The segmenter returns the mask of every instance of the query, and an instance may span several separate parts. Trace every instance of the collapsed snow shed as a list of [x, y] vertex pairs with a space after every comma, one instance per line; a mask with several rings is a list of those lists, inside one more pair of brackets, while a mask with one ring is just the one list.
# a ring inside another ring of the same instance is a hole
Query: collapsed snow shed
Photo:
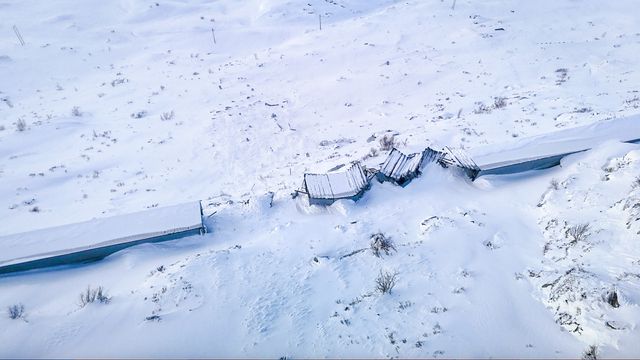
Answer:
[[455, 166], [461, 169], [472, 181], [476, 179], [480, 174], [480, 168], [468, 154], [461, 149], [454, 149], [447, 147], [447, 156], [445, 160], [446, 164]]
[[343, 171], [322, 174], [304, 173], [303, 192], [308, 195], [309, 204], [314, 205], [329, 205], [337, 200], [344, 199], [358, 200], [370, 186], [370, 179], [365, 170], [359, 162], [353, 162], [350, 167]]
[[149, 209], [145, 211], [112, 217], [95, 219], [83, 222], [0, 237], [0, 274], [22, 271], [54, 266], [88, 262], [98, 260], [125, 248], [144, 243], [152, 243], [171, 240], [207, 232], [203, 222], [203, 214], [200, 201], [166, 207]]
[[443, 165], [444, 153], [428, 148], [419, 153], [414, 153], [406, 155], [394, 147], [376, 175], [377, 179], [381, 182], [387, 181], [392, 182], [400, 186], [405, 186], [412, 180], [420, 175], [425, 165], [432, 162], [437, 162]]

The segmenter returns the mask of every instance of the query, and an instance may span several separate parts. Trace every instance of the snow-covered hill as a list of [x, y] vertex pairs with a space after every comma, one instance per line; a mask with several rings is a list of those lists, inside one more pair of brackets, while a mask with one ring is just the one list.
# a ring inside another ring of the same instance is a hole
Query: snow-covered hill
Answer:
[[[0, 6], [0, 235], [202, 199], [211, 234], [128, 249], [97, 263], [0, 277], [0, 357], [162, 356], [167, 357], [281, 357], [579, 357], [589, 345], [597, 345], [601, 356], [639, 357], [638, 333], [640, 293], [639, 204], [640, 146], [611, 142], [564, 160], [562, 167], [525, 176], [487, 177], [472, 183], [453, 171], [433, 167], [406, 188], [377, 184], [357, 203], [339, 202], [323, 210], [288, 196], [301, 182], [304, 171], [320, 172], [359, 158], [374, 167], [386, 158], [379, 139], [392, 134], [400, 150], [428, 146], [498, 149], [509, 141], [637, 113], [640, 101], [637, 55], [640, 51], [640, 30], [635, 1], [551, 1], [515, 3], [500, 1], [231, 1], [2, 1]], [[111, 298], [108, 304], [78, 305], [86, 286], [103, 286]], [[377, 258], [369, 248], [373, 233], [391, 238], [397, 250]], [[375, 281], [380, 272], [397, 273], [397, 284], [390, 294], [377, 293]], [[4, 307], [24, 303], [24, 316], [14, 320], [4, 315]], [[266, 191], [275, 191], [274, 206], [269, 208]], [[14, 24], [26, 42], [23, 47], [14, 33]]]

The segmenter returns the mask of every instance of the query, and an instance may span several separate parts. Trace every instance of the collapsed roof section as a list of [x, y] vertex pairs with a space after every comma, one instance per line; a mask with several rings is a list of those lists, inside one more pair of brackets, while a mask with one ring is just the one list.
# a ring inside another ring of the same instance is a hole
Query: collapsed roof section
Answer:
[[344, 171], [319, 174], [306, 173], [304, 176], [303, 193], [307, 194], [309, 199], [309, 203], [315, 205], [328, 205], [337, 200], [344, 199], [358, 200], [369, 187], [370, 179], [365, 170], [359, 162], [354, 162], [348, 169]]
[[380, 182], [389, 181], [401, 186], [405, 186], [413, 179], [420, 175], [425, 165], [432, 162], [436, 162], [443, 166], [446, 166], [444, 153], [428, 148], [419, 153], [414, 153], [406, 155], [394, 147], [377, 174], [377, 177]]
[[462, 150], [458, 149], [452, 149], [447, 146], [446, 162], [448, 165], [452, 165], [457, 167], [463, 170], [466, 175], [473, 181], [479, 176], [481, 170], [479, 166], [473, 161], [473, 159]]

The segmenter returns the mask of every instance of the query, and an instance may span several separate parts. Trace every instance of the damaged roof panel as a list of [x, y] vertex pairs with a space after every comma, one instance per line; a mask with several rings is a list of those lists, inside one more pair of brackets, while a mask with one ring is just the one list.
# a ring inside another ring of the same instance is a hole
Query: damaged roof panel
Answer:
[[422, 169], [427, 163], [434, 162], [441, 162], [444, 156], [444, 153], [428, 148], [419, 153], [414, 153], [407, 155], [396, 149], [394, 147], [381, 167], [378, 178], [382, 181], [392, 181], [400, 185], [406, 184], [415, 177], [419, 176]]
[[422, 153], [414, 153], [406, 155], [394, 148], [382, 166], [380, 172], [389, 178], [398, 179], [404, 178], [419, 171], [423, 155]]
[[332, 200], [356, 197], [359, 196], [368, 185], [368, 179], [362, 167], [359, 162], [355, 162], [345, 171], [322, 174], [305, 174], [304, 177], [306, 191], [310, 199], [328, 199]]

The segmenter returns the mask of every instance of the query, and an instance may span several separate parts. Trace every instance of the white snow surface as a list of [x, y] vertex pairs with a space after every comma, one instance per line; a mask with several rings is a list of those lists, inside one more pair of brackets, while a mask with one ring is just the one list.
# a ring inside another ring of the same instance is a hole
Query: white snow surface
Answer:
[[[95, 263], [0, 276], [0, 357], [545, 357], [579, 358], [589, 345], [598, 345], [599, 357], [640, 357], [640, 269], [638, 239], [640, 228], [640, 146], [599, 137], [600, 125], [626, 122], [633, 133], [640, 103], [640, 27], [636, 1], [556, 0], [523, 2], [489, 1], [348, 0], [304, 1], [266, 0], [0, 1], [0, 236], [203, 199], [209, 234], [126, 249]], [[599, 138], [593, 150], [564, 158], [561, 167], [518, 175], [483, 177], [472, 183], [460, 173], [431, 164], [406, 188], [375, 183], [359, 202], [341, 201], [323, 209], [289, 197], [300, 185], [304, 172], [321, 172], [356, 159], [373, 168], [388, 156], [378, 141], [392, 135], [399, 150], [460, 147], [474, 155], [520, 154], [520, 139], [544, 135], [555, 148], [575, 139]], [[369, 248], [372, 234], [381, 232], [393, 240], [396, 250], [377, 258]], [[105, 288], [112, 301], [80, 306], [80, 295], [88, 286]], [[397, 272], [398, 282], [389, 295], [375, 291], [375, 280], [381, 271]], [[23, 303], [24, 316], [11, 320], [4, 309]], [[590, 225], [577, 242], [569, 230], [580, 224]], [[609, 306], [605, 297], [615, 290], [621, 306]], [[14, 24], [26, 42], [22, 47], [14, 33]]]

